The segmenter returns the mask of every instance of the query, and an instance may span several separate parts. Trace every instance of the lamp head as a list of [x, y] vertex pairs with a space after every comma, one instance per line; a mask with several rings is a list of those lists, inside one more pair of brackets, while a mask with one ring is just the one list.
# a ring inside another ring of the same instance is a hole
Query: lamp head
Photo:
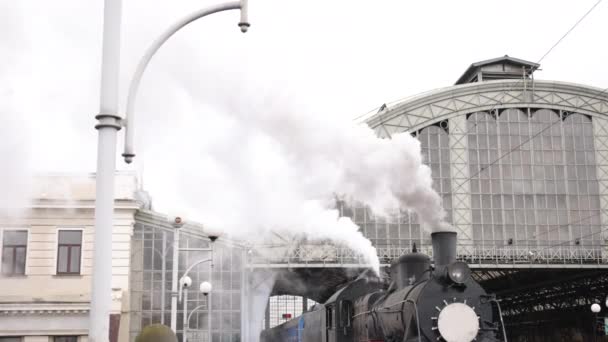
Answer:
[[135, 154], [125, 153], [122, 154], [122, 155], [124, 159], [125, 163], [129, 164], [132, 163], [133, 160], [135, 156]]
[[601, 310], [601, 308], [599, 304], [595, 303], [591, 305], [591, 311], [596, 314], [600, 312]]
[[192, 279], [188, 276], [184, 276], [186, 277], [182, 277], [180, 280], [181, 285], [185, 288], [189, 288], [192, 284]]
[[199, 288], [201, 293], [205, 294], [203, 295], [208, 295], [212, 290], [212, 286], [210, 282], [209, 282], [206, 281], [201, 283]]
[[212, 243], [216, 241], [221, 235], [221, 231], [218, 230], [213, 228], [206, 227], [202, 230], [205, 232], [209, 239]]

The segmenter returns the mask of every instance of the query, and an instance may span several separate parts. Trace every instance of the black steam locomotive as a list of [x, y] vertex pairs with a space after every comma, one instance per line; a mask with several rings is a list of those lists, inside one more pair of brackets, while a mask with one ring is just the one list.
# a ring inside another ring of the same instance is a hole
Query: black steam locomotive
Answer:
[[432, 341], [461, 342], [479, 341], [483, 342], [506, 341], [506, 335], [498, 303], [492, 295], [488, 295], [471, 276], [471, 272], [467, 264], [456, 260], [456, 232], [438, 232], [431, 234], [434, 257], [434, 268], [429, 257], [416, 251], [402, 256], [391, 265], [390, 284], [376, 277], [361, 276], [336, 292], [323, 304], [319, 304], [300, 316], [273, 328], [262, 331], [261, 342], [428, 342]]

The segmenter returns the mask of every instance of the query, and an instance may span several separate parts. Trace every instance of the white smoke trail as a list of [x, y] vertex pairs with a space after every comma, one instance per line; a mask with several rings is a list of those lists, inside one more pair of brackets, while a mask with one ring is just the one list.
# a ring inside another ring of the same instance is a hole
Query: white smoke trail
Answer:
[[[313, 239], [329, 239], [346, 245], [365, 254], [376, 270], [379, 265], [375, 250], [350, 219], [339, 217], [334, 209], [334, 193], [343, 194], [370, 205], [375, 212], [382, 214], [399, 207], [415, 211], [424, 225], [434, 229], [445, 228], [440, 197], [433, 191], [430, 169], [422, 163], [419, 141], [406, 134], [398, 135], [390, 139], [378, 139], [370, 128], [331, 116], [318, 109], [308, 108], [291, 93], [286, 95], [276, 91], [267, 98], [254, 96], [254, 90], [266, 93], [263, 85], [250, 84], [251, 89], [237, 88], [238, 81], [225, 80], [218, 87], [236, 89], [229, 98], [213, 97], [211, 107], [201, 104], [194, 94], [203, 93], [198, 86], [179, 80], [184, 85], [177, 117], [181, 118], [174, 129], [182, 134], [161, 140], [155, 135], [156, 145], [146, 151], [146, 179], [164, 180], [146, 184], [153, 194], [164, 194], [154, 202], [159, 206], [180, 208], [187, 216], [202, 219], [207, 225], [220, 227], [230, 235], [251, 239], [267, 237], [269, 231], [294, 235], [305, 233]], [[166, 156], [171, 156], [175, 167], [168, 169]], [[239, 99], [240, 106], [231, 102], [233, 97]]]
[[[139, 159], [145, 159], [145, 185], [154, 198], [157, 210], [185, 213], [186, 217], [217, 227], [238, 238], [262, 240], [269, 232], [306, 233], [312, 239], [332, 239], [364, 253], [372, 265], [378, 265], [375, 250], [350, 220], [341, 218], [333, 208], [335, 193], [352, 197], [369, 205], [378, 213], [401, 206], [415, 210], [427, 226], [440, 227], [443, 213], [438, 196], [431, 190], [430, 170], [421, 163], [419, 143], [407, 134], [388, 140], [377, 139], [371, 131], [309, 100], [320, 96], [331, 97], [330, 93], [318, 94], [313, 83], [302, 86], [293, 80], [308, 79], [294, 61], [303, 65], [315, 57], [315, 52], [300, 58], [299, 53], [280, 50], [266, 51], [278, 44], [286, 44], [292, 38], [263, 23], [272, 23], [272, 17], [261, 18], [259, 28], [244, 36], [237, 29], [218, 37], [200, 35], [198, 30], [181, 33], [162, 50], [150, 66], [143, 81], [137, 106], [139, 134], [137, 138]], [[15, 56], [3, 65], [3, 78], [9, 69], [14, 73], [6, 79], [13, 101], [2, 93], [3, 113], [21, 113], [23, 131], [29, 132], [35, 170], [67, 171], [94, 168], [95, 135], [93, 117], [97, 107], [100, 24], [101, 8], [72, 0], [64, 0], [57, 3], [9, 2], [1, 13], [17, 20], [7, 28], [22, 45], [14, 47], [13, 40], [0, 42], [2, 51], [13, 51]], [[146, 4], [150, 11], [141, 12], [142, 3], [125, 2], [125, 21], [136, 25], [125, 25], [123, 79], [127, 80], [146, 44], [174, 19], [201, 5], [197, 1], [178, 7]], [[12, 171], [5, 179], [19, 178], [22, 174]], [[30, 170], [28, 165], [15, 166], [17, 170]], [[262, 33], [277, 40], [262, 40]], [[193, 44], [203, 38], [207, 45]], [[10, 127], [11, 139], [18, 137]], [[77, 10], [80, 16], [66, 15]], [[209, 46], [225, 46], [215, 50]]]

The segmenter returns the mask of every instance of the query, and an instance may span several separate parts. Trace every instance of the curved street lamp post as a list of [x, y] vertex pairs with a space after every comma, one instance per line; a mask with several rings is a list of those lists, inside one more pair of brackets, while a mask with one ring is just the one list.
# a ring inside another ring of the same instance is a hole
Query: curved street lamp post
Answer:
[[[182, 342], [187, 342], [187, 334], [189, 325], [189, 321], [192, 313], [205, 306], [204, 305], [200, 305], [193, 309], [193, 311], [188, 315], [187, 311], [188, 293], [188, 289], [192, 283], [192, 279], [187, 275], [194, 267], [203, 263], [211, 262], [211, 264], [209, 276], [211, 277], [213, 268], [212, 264], [213, 256], [211, 258], [199, 260], [191, 265], [184, 273], [184, 275], [180, 278], [179, 299], [181, 301], [183, 300], [183, 332]], [[207, 328], [208, 332], [208, 341], [211, 341], [211, 294], [212, 284], [206, 281], [201, 283], [199, 289], [207, 298], [208, 316]], [[172, 315], [176, 313], [176, 307], [172, 307]], [[174, 325], [176, 321], [172, 321], [172, 325]], [[175, 333], [177, 331], [173, 329]], [[183, 299], [182, 298], [182, 292], [183, 294]]]
[[118, 92], [119, 78], [122, 0], [104, 0], [104, 9], [101, 80], [99, 113], [95, 117], [98, 122], [95, 127], [98, 131], [98, 141], [96, 179], [95, 226], [93, 267], [88, 339], [92, 342], [107, 342], [109, 338], [109, 318], [112, 302], [112, 236], [114, 201], [114, 175], [116, 168], [115, 160], [117, 131], [124, 125], [126, 129], [125, 137], [126, 141], [124, 156], [126, 162], [130, 163], [134, 156], [132, 140], [134, 132], [133, 123], [134, 102], [138, 86], [146, 67], [157, 50], [174, 34], [189, 23], [211, 14], [240, 8], [240, 19], [239, 26], [242, 32], [246, 32], [249, 26], [247, 0], [229, 2], [198, 11], [182, 19], [165, 31], [152, 45], [140, 61], [130, 86], [129, 91], [126, 121], [122, 120], [119, 114]]
[[[183, 304], [183, 333], [182, 342], [187, 342], [187, 336], [189, 328], [189, 322], [192, 315], [198, 310], [206, 306], [208, 307], [208, 324], [210, 323], [211, 309], [211, 305], [210, 301], [211, 297], [209, 295], [212, 289], [211, 283], [205, 281], [200, 284], [199, 288], [200, 292], [204, 294], [207, 298], [207, 305], [200, 305], [196, 307], [188, 314], [187, 309], [188, 293], [188, 289], [192, 284], [192, 280], [188, 275], [181, 277], [180, 282], [182, 285], [184, 295]], [[211, 342], [211, 329], [210, 325], [208, 325], [208, 341]]]
[[597, 332], [598, 314], [601, 310], [601, 306], [599, 304], [595, 303], [593, 304], [592, 304], [590, 308], [592, 312], [594, 315], [594, 317], [592, 329], [593, 339], [594, 342], [597, 341]]

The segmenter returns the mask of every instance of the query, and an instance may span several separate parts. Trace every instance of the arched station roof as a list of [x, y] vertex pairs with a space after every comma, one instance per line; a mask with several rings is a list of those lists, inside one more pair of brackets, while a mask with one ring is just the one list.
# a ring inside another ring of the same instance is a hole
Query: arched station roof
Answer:
[[404, 132], [414, 132], [423, 128], [457, 116], [471, 113], [512, 108], [539, 108], [560, 110], [595, 116], [604, 117], [608, 116], [608, 90], [579, 84], [551, 81], [521, 80], [502, 80], [478, 82], [452, 86], [431, 91], [407, 99], [402, 101], [382, 106], [376, 114], [365, 120], [368, 125], [375, 130], [377, 135], [381, 137], [389, 137], [393, 134]]

